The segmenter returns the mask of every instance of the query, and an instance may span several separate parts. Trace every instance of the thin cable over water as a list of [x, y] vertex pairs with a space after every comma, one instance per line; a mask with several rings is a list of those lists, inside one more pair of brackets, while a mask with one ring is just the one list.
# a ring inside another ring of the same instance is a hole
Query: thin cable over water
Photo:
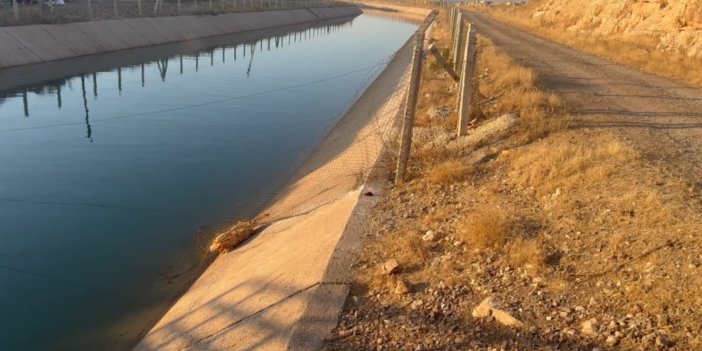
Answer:
[[[216, 100], [195, 104], [185, 105], [171, 108], [141, 112], [137, 113], [119, 115], [98, 119], [91, 120], [91, 123], [113, 120], [130, 118], [189, 109], [216, 104], [254, 97], [313, 85], [341, 78], [357, 73], [369, 70], [387, 64], [388, 58], [385, 59], [373, 65], [317, 80], [279, 88], [273, 89], [242, 95], [232, 97], [224, 99]], [[39, 126], [5, 129], [0, 129], [0, 133], [4, 133], [20, 131], [44, 129], [51, 128], [75, 125], [84, 125], [84, 121]]]

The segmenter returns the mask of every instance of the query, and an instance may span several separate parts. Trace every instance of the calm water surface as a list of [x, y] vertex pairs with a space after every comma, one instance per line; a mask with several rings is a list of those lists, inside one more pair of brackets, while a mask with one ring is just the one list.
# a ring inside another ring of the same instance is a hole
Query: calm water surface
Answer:
[[198, 263], [199, 239], [232, 220], [253, 215], [285, 180], [291, 169], [312, 150], [384, 64], [417, 27], [413, 24], [364, 15], [344, 23], [283, 34], [257, 41], [236, 42], [187, 54], [171, 53], [156, 60], [66, 78], [0, 92], [0, 350], [89, 350], [128, 349], [192, 278], [178, 273]]

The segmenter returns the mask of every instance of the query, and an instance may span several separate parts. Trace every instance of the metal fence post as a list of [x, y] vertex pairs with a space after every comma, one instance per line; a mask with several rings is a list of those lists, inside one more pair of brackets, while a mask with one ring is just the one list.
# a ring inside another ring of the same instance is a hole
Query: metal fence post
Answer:
[[401, 133], [401, 138], [398, 156], [395, 178], [395, 186], [404, 183], [408, 161], [411, 148], [414, 120], [420, 84], [425, 32], [428, 27], [433, 21], [437, 10], [433, 10], [427, 17], [416, 33], [414, 47], [409, 87], [407, 94]]
[[459, 137], [467, 134], [468, 127], [473, 110], [472, 105], [473, 81], [477, 49], [477, 43], [476, 32], [469, 23], [467, 30], [467, 41], [463, 51], [463, 67], [461, 76], [459, 102], [459, 108], [457, 128], [457, 134]]

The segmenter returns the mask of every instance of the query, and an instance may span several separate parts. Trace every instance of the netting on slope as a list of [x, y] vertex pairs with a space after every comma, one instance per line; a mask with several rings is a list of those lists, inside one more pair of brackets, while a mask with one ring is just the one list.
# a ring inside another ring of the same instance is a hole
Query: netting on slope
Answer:
[[[209, 250], [224, 252], [234, 247], [254, 233], [256, 229], [277, 221], [306, 214], [318, 208], [340, 199], [348, 193], [365, 183], [377, 162], [386, 152], [394, 149], [401, 114], [405, 103], [410, 76], [409, 65], [391, 61], [404, 59], [407, 55], [395, 55], [392, 60], [387, 59], [369, 72], [348, 104], [350, 108], [340, 120], [287, 184], [278, 190], [272, 201], [252, 220], [240, 221], [219, 231], [209, 246]], [[376, 80], [382, 70], [382, 75]]]

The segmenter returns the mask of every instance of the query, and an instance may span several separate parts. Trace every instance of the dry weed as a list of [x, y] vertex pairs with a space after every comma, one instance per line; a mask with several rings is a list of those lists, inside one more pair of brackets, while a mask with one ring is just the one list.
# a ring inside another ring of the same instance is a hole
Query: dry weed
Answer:
[[507, 239], [508, 222], [507, 217], [499, 207], [488, 207], [476, 211], [468, 215], [463, 222], [459, 224], [457, 232], [458, 236], [470, 243], [475, 247], [480, 249], [491, 248], [496, 248], [504, 244]]
[[440, 223], [445, 221], [452, 215], [456, 213], [451, 207], [447, 206], [442, 206], [437, 209], [429, 214], [424, 216], [422, 220], [422, 224], [426, 227], [430, 228], [439, 227]]
[[371, 271], [365, 277], [368, 288], [376, 290], [383, 290], [391, 288], [394, 282], [394, 278], [384, 272], [381, 266], [387, 259], [395, 259], [399, 263], [400, 269], [400, 273], [405, 274], [411, 273], [420, 269], [429, 256], [429, 252], [419, 233], [408, 231], [399, 231], [384, 235], [376, 242], [369, 246], [367, 250], [375, 252], [374, 261], [375, 264], [370, 267]]
[[611, 175], [615, 173], [620, 165], [636, 160], [639, 156], [634, 150], [615, 139], [601, 135], [587, 144], [573, 143], [565, 137], [554, 138], [542, 143], [533, 144], [527, 149], [515, 156], [511, 164], [513, 170], [510, 177], [519, 188], [535, 187], [540, 195], [550, 194], [555, 192], [559, 188], [564, 190], [585, 184], [596, 186], [606, 185]]
[[536, 77], [532, 70], [516, 64], [507, 54], [496, 48], [492, 42], [483, 37], [479, 37], [480, 53], [478, 64], [479, 70], [484, 72], [479, 86], [480, 94], [490, 99], [494, 97], [494, 103], [482, 106], [482, 115], [496, 115], [515, 112], [520, 116], [520, 127], [515, 136], [515, 141], [520, 145], [544, 137], [549, 134], [566, 128], [569, 120], [559, 98], [553, 94], [544, 93], [536, 84]]
[[515, 267], [525, 267], [534, 272], [539, 271], [545, 266], [547, 259], [547, 253], [542, 243], [541, 243], [533, 239], [531, 240], [519, 238], [510, 244], [507, 251], [507, 261], [510, 266]]
[[472, 168], [467, 162], [460, 160], [449, 160], [441, 163], [433, 167], [427, 172], [426, 179], [428, 182], [436, 184], [444, 184], [458, 182], [464, 180], [469, 175]]
[[404, 231], [387, 235], [380, 239], [379, 245], [383, 247], [385, 252], [393, 258], [397, 260], [401, 267], [410, 270], [419, 266], [425, 261], [428, 256], [428, 250], [419, 233]]

